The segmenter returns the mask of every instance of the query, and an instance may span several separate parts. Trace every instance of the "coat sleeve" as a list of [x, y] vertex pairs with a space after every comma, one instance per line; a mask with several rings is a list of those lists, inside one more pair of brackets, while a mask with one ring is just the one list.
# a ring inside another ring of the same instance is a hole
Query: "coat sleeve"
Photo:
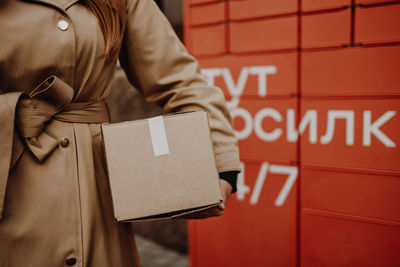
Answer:
[[217, 166], [219, 172], [232, 171], [240, 171], [240, 166], [237, 141], [232, 128], [232, 122], [221, 89], [214, 87], [208, 86], [204, 78], [200, 73], [200, 68], [198, 63], [186, 50], [169, 23], [153, 0], [126, 0], [127, 13], [125, 33], [121, 49], [120, 58], [121, 65], [125, 71], [130, 82], [142, 93], [146, 100], [162, 107], [167, 112], [173, 112], [203, 109], [208, 112], [210, 126]]

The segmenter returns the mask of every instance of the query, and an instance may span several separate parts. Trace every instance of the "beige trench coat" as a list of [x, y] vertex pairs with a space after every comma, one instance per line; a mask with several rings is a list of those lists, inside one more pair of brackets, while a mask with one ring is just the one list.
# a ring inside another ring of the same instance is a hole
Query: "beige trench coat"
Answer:
[[[0, 267], [41, 266], [139, 266], [131, 225], [116, 223], [113, 218], [112, 207], [105, 168], [100, 123], [107, 120], [107, 114], [94, 122], [63, 120], [61, 115], [68, 103], [100, 103], [109, 93], [117, 62], [107, 62], [104, 57], [104, 39], [96, 18], [79, 0], [2, 0], [0, 4], [0, 124]], [[230, 124], [230, 118], [220, 89], [207, 86], [200, 74], [197, 62], [188, 54], [159, 10], [152, 0], [126, 0], [127, 24], [120, 55], [120, 61], [131, 83], [137, 87], [147, 100], [161, 106], [168, 112], [202, 109], [208, 109], [217, 163], [219, 171], [239, 170], [237, 143]], [[32, 91], [46, 79], [47, 92], [45, 98], [50, 104], [43, 108], [51, 111], [44, 128], [30, 125], [33, 120], [24, 121], [18, 111], [22, 93], [33, 96]], [[38, 136], [23, 135], [24, 130], [15, 126], [24, 123], [35, 130]]]

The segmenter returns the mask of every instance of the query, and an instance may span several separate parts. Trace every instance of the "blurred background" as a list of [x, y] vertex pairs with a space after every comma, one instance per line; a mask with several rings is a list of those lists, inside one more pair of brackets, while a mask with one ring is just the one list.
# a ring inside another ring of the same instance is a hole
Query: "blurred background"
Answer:
[[[223, 90], [233, 118], [235, 131], [239, 141], [242, 169], [238, 182], [238, 192], [232, 196], [225, 215], [220, 218], [199, 221], [165, 220], [135, 223], [140, 256], [144, 267], [171, 266], [213, 267], [230, 266], [400, 266], [400, 133], [400, 1], [376, 0], [161, 0], [157, 2], [190, 52], [199, 60], [203, 73], [210, 85], [216, 85]], [[126, 79], [122, 69], [118, 69], [111, 94], [108, 100], [113, 122], [144, 118], [162, 113], [161, 109], [146, 103]]]

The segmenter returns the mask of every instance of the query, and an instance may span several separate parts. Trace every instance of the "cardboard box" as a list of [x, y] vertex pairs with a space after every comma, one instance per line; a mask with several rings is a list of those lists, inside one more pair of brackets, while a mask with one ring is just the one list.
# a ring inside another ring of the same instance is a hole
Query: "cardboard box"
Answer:
[[219, 205], [223, 201], [213, 149], [206, 111], [195, 111], [155, 117], [143, 120], [106, 125], [102, 126], [107, 164], [114, 209], [114, 214], [117, 221], [132, 221], [165, 218], [172, 218], [189, 213]]

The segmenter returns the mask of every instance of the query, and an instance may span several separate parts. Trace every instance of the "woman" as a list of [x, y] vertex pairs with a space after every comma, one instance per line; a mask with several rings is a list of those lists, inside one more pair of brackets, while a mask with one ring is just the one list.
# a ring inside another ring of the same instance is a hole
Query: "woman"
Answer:
[[[148, 100], [161, 106], [168, 112], [204, 109], [208, 110], [217, 164], [221, 177], [221, 185], [227, 200], [232, 190], [239, 165], [236, 141], [229, 122], [230, 118], [220, 90], [207, 86], [200, 74], [198, 64], [186, 51], [161, 13], [152, 0], [3, 0], [0, 4], [0, 33], [1, 39], [0, 62], [0, 202], [0, 266], [140, 266], [130, 224], [119, 224], [114, 221], [104, 162], [100, 124], [108, 121], [108, 113], [103, 99], [109, 94], [118, 56], [130, 81]], [[196, 219], [222, 214], [223, 206], [195, 214]]]

